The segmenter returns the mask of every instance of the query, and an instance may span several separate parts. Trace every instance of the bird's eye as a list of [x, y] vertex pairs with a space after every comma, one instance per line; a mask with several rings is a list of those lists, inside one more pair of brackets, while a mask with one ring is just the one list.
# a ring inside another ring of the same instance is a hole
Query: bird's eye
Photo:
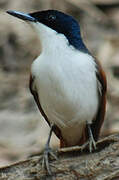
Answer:
[[50, 15], [49, 14], [48, 19], [52, 21], [56, 19], [56, 16], [54, 15]]

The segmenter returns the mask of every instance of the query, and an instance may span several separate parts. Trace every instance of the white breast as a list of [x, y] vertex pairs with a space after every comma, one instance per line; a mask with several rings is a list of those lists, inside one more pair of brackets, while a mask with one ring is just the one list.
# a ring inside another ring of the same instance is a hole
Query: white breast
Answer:
[[[81, 52], [75, 49], [71, 46], [67, 46], [67, 41], [63, 39], [63, 36], [57, 38], [57, 33], [55, 39], [58, 39], [58, 43], [54, 41], [55, 42], [50, 42], [50, 46], [46, 44], [46, 48], [38, 58], [33, 62], [32, 67], [32, 75], [35, 76], [35, 86], [39, 95], [40, 102], [42, 107], [50, 122], [54, 123], [60, 128], [65, 139], [72, 144], [79, 140], [80, 135], [81, 136], [83, 128], [86, 122], [90, 123], [95, 116], [97, 112], [98, 106], [98, 98], [96, 72], [96, 65], [91, 56], [87, 54]], [[61, 38], [61, 45], [59, 43]]]

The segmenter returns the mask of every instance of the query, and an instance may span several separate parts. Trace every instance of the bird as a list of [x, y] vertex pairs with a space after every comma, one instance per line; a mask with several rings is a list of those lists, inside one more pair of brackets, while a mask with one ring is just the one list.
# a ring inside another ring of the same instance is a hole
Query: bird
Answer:
[[96, 149], [96, 143], [98, 140], [101, 128], [104, 121], [105, 114], [106, 108], [106, 97], [107, 87], [106, 76], [104, 71], [100, 63], [92, 54], [86, 46], [84, 42], [81, 34], [80, 25], [76, 19], [72, 16], [57, 10], [51, 10], [46, 10], [27, 13], [20, 12], [12, 10], [8, 10], [7, 13], [31, 24], [35, 30], [37, 36], [41, 43], [41, 52], [39, 56], [34, 60], [31, 66], [31, 71], [29, 85], [30, 90], [41, 113], [44, 118], [50, 127], [50, 132], [44, 150], [43, 162], [43, 166], [47, 169], [48, 173], [51, 174], [51, 169], [49, 163], [49, 157], [50, 155], [57, 159], [56, 156], [50, 147], [50, 141], [53, 131], [60, 140], [60, 148], [65, 148], [75, 146], [82, 146], [89, 145], [89, 151], [92, 152], [93, 148]]

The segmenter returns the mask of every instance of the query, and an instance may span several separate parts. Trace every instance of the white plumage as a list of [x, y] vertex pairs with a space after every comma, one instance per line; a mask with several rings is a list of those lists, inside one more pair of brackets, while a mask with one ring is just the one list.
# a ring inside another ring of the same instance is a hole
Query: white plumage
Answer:
[[42, 45], [42, 52], [40, 56], [33, 62], [32, 67], [32, 76], [35, 77], [34, 84], [34, 88], [36, 89], [39, 96], [40, 103], [44, 111], [48, 118], [49, 122], [56, 124], [61, 130], [62, 134], [64, 138], [69, 144], [74, 145], [78, 142], [82, 134], [84, 126], [85, 126], [86, 122], [91, 123], [95, 116], [97, 112], [98, 108], [98, 91], [96, 73], [96, 65], [93, 57], [88, 54], [79, 51], [74, 48], [68, 44], [68, 40], [66, 39], [64, 35], [56, 33], [57, 32], [44, 25], [39, 23], [34, 24], [34, 25], [38, 32]]

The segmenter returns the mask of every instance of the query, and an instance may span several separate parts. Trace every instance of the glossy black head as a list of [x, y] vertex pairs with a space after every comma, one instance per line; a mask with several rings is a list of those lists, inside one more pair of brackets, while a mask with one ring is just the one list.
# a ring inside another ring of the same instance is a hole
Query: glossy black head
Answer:
[[56, 32], [64, 34], [66, 36], [70, 36], [74, 33], [77, 32], [80, 36], [80, 28], [77, 21], [71, 16], [68, 15], [58, 11], [54, 10], [48, 10], [46, 11], [41, 11], [33, 13], [30, 13], [29, 15], [36, 19], [39, 22], [46, 25], [47, 26], [55, 30]]
[[12, 11], [6, 11], [10, 14], [14, 16], [24, 20], [27, 21], [31, 21], [35, 23], [37, 23], [38, 22], [43, 24], [54, 30], [58, 33], [64, 34], [65, 36], [68, 40], [70, 45], [73, 45], [76, 49], [80, 49], [79, 50], [87, 53], [88, 51], [84, 44], [82, 39], [81, 37], [80, 28], [78, 23], [73, 17], [56, 10], [47, 10], [45, 11], [40, 11], [28, 14], [20, 13], [22, 12]]
[[73, 45], [74, 47], [83, 51], [86, 52], [88, 51], [84, 44], [82, 40], [80, 31], [80, 27], [78, 23], [73, 17], [56, 10], [49, 10], [45, 11], [41, 11], [33, 13], [28, 14], [39, 22], [46, 25], [54, 30], [58, 33], [64, 34], [67, 38], [69, 42], [69, 44]]

